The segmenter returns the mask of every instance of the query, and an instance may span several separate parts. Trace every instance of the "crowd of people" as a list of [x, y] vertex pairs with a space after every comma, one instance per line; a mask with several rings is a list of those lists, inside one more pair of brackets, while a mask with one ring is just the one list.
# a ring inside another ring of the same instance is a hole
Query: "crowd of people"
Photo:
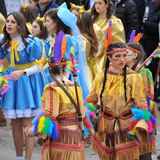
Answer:
[[[12, 132], [16, 153], [16, 160], [31, 160], [34, 144], [34, 140], [35, 136], [39, 137], [39, 141], [42, 146], [41, 159], [46, 160], [56, 159], [63, 160], [85, 160], [85, 146], [89, 143], [88, 139], [92, 140], [92, 148], [98, 156], [100, 160], [152, 160], [152, 154], [156, 153], [155, 139], [157, 112], [155, 103], [160, 101], [160, 63], [159, 59], [160, 51], [158, 47], [160, 39], [160, 0], [152, 0], [147, 19], [143, 19], [145, 10], [144, 7], [145, 1], [139, 3], [135, 0], [43, 0], [28, 0], [28, 3], [24, 5], [17, 11], [7, 14], [4, 5], [0, 11], [0, 73], [1, 77], [0, 86], [0, 126], [6, 126], [6, 119], [11, 119]], [[23, 156], [23, 147], [25, 144], [25, 156]], [[4, 90], [5, 84], [10, 86]], [[7, 77], [11, 77], [4, 81], [2, 79]]]

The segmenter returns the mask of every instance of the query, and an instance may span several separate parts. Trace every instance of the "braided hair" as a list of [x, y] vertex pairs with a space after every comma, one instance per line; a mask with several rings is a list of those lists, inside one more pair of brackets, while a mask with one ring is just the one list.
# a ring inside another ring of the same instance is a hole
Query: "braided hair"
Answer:
[[[106, 84], [107, 80], [107, 74], [109, 66], [110, 63], [109, 58], [107, 58], [105, 66], [104, 77], [102, 89], [100, 94], [101, 104], [102, 107], [102, 97], [104, 96], [102, 96], [105, 89]], [[113, 43], [108, 47], [107, 52], [111, 51], [118, 48], [126, 48], [125, 44], [118, 42], [117, 43]], [[127, 66], [125, 65], [123, 69], [123, 73], [124, 81], [123, 79], [124, 84], [125, 96], [125, 102], [127, 102], [127, 99], [126, 88], [127, 90], [126, 85], [126, 78], [127, 70]], [[113, 56], [111, 55], [107, 55], [111, 57]]]

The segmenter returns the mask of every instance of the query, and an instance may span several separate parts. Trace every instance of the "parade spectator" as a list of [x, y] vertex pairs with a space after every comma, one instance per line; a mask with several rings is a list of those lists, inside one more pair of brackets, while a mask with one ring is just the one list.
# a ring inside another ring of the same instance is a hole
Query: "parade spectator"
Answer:
[[43, 17], [47, 11], [51, 9], [52, 8], [56, 8], [59, 6], [57, 5], [55, 0], [39, 0], [38, 5], [37, 3], [37, 8], [38, 6], [40, 13], [39, 11], [40, 17]]
[[39, 13], [40, 12], [38, 7], [37, 6], [37, 5], [39, 1], [40, 0], [29, 0], [29, 5], [33, 8], [36, 15], [37, 17]]
[[138, 34], [138, 28], [139, 26], [138, 21], [138, 17], [136, 5], [134, 1], [132, 0], [112, 0], [113, 4], [114, 2], [115, 8], [114, 13], [116, 17], [118, 17], [122, 22], [124, 27], [125, 33], [126, 42], [128, 42], [128, 41], [130, 37], [130, 33], [131, 35], [132, 30], [136, 30]]

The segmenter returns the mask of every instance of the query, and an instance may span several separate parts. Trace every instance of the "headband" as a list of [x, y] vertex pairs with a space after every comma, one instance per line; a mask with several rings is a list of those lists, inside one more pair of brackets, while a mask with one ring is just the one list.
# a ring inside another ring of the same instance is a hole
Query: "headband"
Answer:
[[121, 52], [126, 52], [128, 50], [124, 49], [115, 49], [106, 53], [108, 54], [106, 55], [109, 55]]
[[126, 48], [133, 51], [134, 52], [138, 52], [136, 53], [141, 54], [141, 52], [140, 51], [129, 46], [126, 47]]

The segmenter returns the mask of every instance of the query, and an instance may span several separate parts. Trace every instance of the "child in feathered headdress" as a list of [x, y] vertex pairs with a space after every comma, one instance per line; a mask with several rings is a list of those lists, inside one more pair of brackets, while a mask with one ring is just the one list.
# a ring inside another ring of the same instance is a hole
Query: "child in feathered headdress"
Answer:
[[[67, 160], [72, 159], [83, 160], [85, 159], [84, 146], [83, 135], [81, 130], [79, 126], [79, 122], [77, 118], [77, 111], [75, 107], [71, 101], [62, 89], [54, 80], [50, 84], [46, 85], [42, 98], [42, 112], [32, 121], [33, 127], [28, 130], [28, 136], [31, 137], [36, 135], [43, 138], [45, 141], [42, 147], [42, 159], [50, 159]], [[79, 103], [79, 108], [82, 115], [83, 120], [85, 120], [85, 111], [83, 105], [82, 95], [82, 91], [81, 87], [77, 86], [77, 94], [75, 90], [75, 86], [73, 82], [67, 79], [66, 75], [66, 71], [67, 63], [64, 57], [64, 53], [66, 52], [66, 36], [63, 31], [60, 31], [56, 37], [55, 44], [53, 48], [54, 51], [54, 55], [50, 57], [48, 62], [49, 68], [49, 72], [52, 78], [56, 78], [65, 88], [75, 101], [76, 103], [76, 95], [78, 95]], [[71, 70], [77, 71], [78, 69], [76, 65], [70, 67]], [[76, 62], [73, 59], [72, 62]]]

